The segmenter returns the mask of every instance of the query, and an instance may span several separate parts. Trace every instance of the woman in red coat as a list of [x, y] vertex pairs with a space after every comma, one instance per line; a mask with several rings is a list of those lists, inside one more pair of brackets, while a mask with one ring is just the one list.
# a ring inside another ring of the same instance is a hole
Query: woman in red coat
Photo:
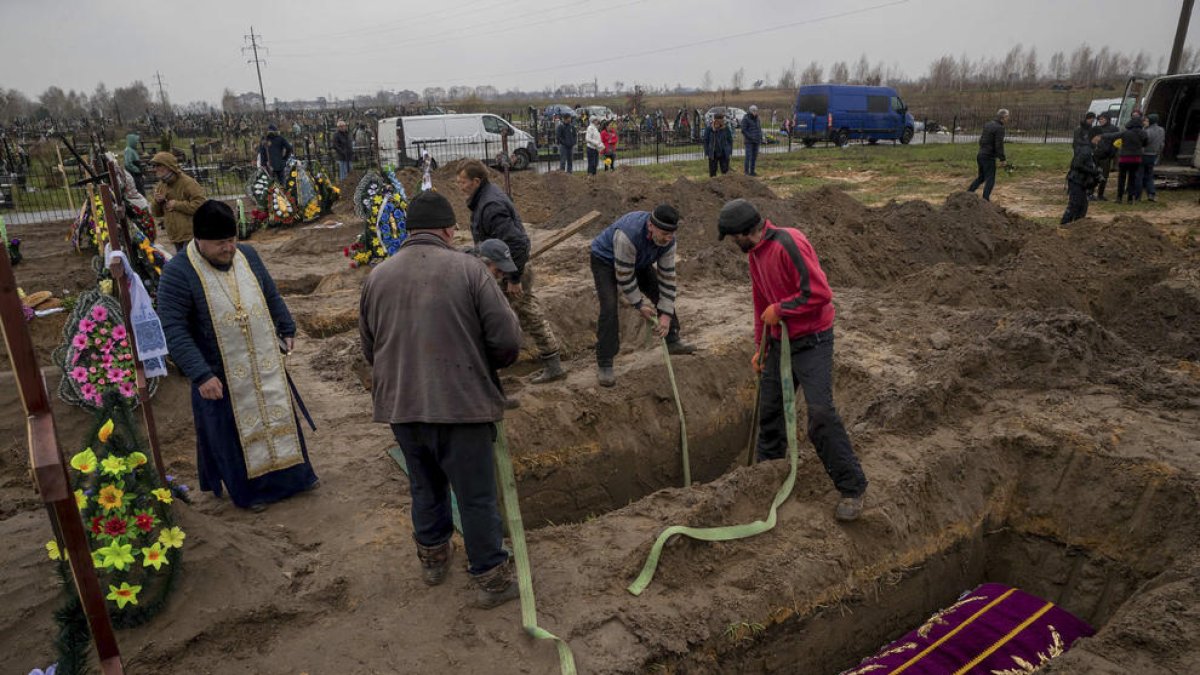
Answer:
[[601, 132], [601, 139], [603, 147], [604, 165], [604, 171], [615, 170], [615, 162], [616, 160], [615, 151], [618, 140], [615, 121], [610, 121]]

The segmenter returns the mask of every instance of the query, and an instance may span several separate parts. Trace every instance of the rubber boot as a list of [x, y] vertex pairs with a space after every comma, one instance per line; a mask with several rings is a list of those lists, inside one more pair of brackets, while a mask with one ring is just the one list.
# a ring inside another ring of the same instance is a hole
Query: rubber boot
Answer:
[[844, 496], [840, 499], [835, 511], [835, 517], [838, 521], [845, 522], [851, 522], [857, 520], [861, 515], [863, 508], [863, 496], [853, 497]]
[[561, 364], [560, 358], [558, 354], [542, 358], [544, 369], [530, 380], [532, 384], [541, 384], [561, 380], [567, 376]]
[[613, 387], [616, 383], [615, 376], [612, 365], [608, 366], [598, 366], [598, 381], [601, 386], [606, 387]]
[[445, 579], [454, 548], [452, 539], [445, 542], [441, 545], [432, 547], [424, 546], [414, 540], [417, 548], [418, 557], [422, 567], [422, 581], [429, 586], [436, 586], [441, 584]]
[[473, 580], [477, 587], [476, 597], [473, 604], [480, 609], [489, 609], [497, 607], [519, 596], [519, 587], [514, 577], [514, 565], [511, 556], [506, 562], [478, 575], [472, 575]]
[[693, 354], [696, 350], [696, 346], [681, 340], [667, 341], [668, 353], [672, 355], [686, 355]]

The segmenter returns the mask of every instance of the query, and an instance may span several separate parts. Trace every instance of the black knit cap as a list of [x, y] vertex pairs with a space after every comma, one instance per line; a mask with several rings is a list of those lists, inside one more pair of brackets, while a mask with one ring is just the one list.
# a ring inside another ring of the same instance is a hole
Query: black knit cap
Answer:
[[222, 201], [212, 200], [207, 200], [198, 207], [192, 217], [193, 225], [193, 238], [200, 240], [221, 240], [237, 237], [237, 220], [230, 206]]
[[675, 231], [678, 229], [679, 215], [675, 208], [666, 204], [661, 204], [656, 207], [651, 215], [651, 222], [658, 228], [665, 231]]
[[722, 208], [719, 214], [718, 221], [719, 239], [723, 240], [726, 235], [735, 235], [747, 233], [760, 223], [761, 217], [755, 207], [747, 200], [739, 198], [727, 202]]
[[407, 227], [410, 231], [424, 229], [442, 229], [456, 226], [456, 218], [451, 204], [448, 199], [438, 192], [426, 189], [409, 202], [406, 214]]

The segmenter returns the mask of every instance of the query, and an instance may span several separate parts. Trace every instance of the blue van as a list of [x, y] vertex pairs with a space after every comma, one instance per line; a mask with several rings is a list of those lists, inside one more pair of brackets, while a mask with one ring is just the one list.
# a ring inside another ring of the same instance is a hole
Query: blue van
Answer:
[[840, 147], [845, 145], [852, 139], [864, 139], [873, 144], [881, 139], [896, 140], [908, 145], [914, 134], [914, 120], [894, 88], [880, 86], [823, 84], [800, 86], [794, 111], [793, 136], [800, 139], [807, 148], [819, 141], [833, 142]]

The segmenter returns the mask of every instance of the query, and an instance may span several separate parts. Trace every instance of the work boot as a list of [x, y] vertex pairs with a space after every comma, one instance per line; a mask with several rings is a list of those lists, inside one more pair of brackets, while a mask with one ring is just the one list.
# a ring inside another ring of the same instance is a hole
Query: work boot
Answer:
[[541, 384], [556, 381], [565, 378], [566, 374], [561, 364], [560, 358], [558, 354], [542, 358], [544, 369], [530, 380], [532, 384]]
[[613, 387], [616, 383], [615, 375], [612, 366], [598, 366], [598, 380], [600, 385], [604, 387]]
[[489, 609], [497, 607], [519, 596], [519, 587], [514, 578], [513, 562], [511, 556], [506, 562], [480, 574], [472, 575], [473, 580], [477, 587], [476, 597], [473, 604], [480, 609]]
[[693, 354], [696, 350], [696, 346], [681, 340], [667, 341], [668, 353], [672, 355], [686, 355]]
[[838, 521], [848, 522], [857, 520], [861, 515], [863, 508], [863, 495], [854, 497], [843, 496], [836, 507], [835, 516]]
[[449, 568], [449, 564], [454, 550], [453, 540], [449, 539], [441, 545], [432, 547], [423, 546], [413, 538], [416, 544], [418, 557], [422, 567], [422, 581], [429, 586], [438, 586], [444, 581]]
[[504, 403], [505, 408], [510, 410], [519, 408], [521, 404], [517, 398], [506, 395]]

